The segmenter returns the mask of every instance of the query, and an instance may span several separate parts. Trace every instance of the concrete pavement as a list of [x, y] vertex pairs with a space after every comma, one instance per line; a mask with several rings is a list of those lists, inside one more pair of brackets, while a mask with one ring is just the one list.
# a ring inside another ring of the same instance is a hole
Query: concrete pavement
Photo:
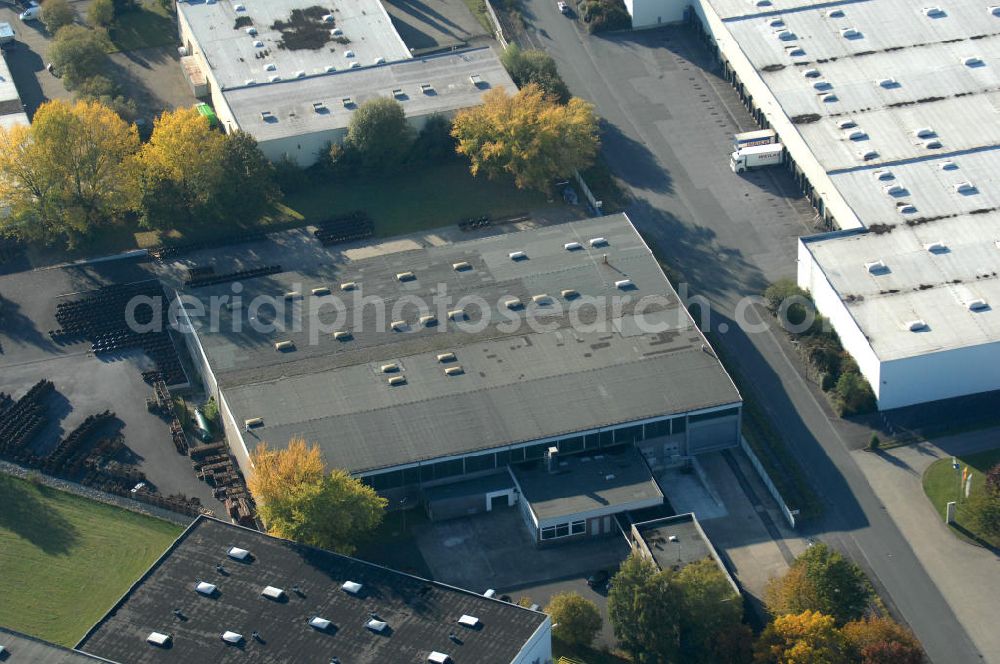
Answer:
[[524, 0], [531, 42], [553, 54], [572, 93], [594, 102], [605, 123], [603, 155], [635, 199], [626, 211], [649, 242], [654, 243], [690, 291], [707, 298], [713, 313], [708, 325], [733, 361], [729, 366], [743, 374], [797, 457], [827, 508], [825, 516], [811, 530], [862, 565], [898, 616], [910, 624], [934, 662], [974, 662], [984, 660], [852, 458], [822, 395], [801, 376], [788, 356], [787, 340], [768, 325], [755, 334], [747, 334], [734, 321], [738, 312], [755, 314], [741, 304], [746, 296], [759, 294], [770, 280], [794, 275], [797, 236], [812, 232], [814, 214], [782, 170], [761, 171], [745, 178], [732, 175], [726, 162], [732, 132], [755, 127], [728, 84], [714, 73], [716, 67], [692, 31], [680, 28], [590, 37], [546, 0]]

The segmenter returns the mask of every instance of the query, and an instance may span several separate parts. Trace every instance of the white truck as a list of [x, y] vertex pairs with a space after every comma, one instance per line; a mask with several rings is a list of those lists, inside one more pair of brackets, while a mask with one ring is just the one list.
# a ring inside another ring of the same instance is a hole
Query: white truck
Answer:
[[12, 27], [9, 23], [4, 22], [0, 24], [0, 47], [13, 43], [15, 39], [15, 33]]
[[764, 129], [734, 134], [733, 139], [733, 150], [737, 151], [745, 147], [774, 144], [778, 142], [777, 135], [773, 129]]
[[731, 154], [730, 166], [734, 173], [740, 173], [744, 171], [767, 166], [776, 165], [782, 162], [783, 158], [784, 146], [779, 143], [774, 143], [740, 148]]

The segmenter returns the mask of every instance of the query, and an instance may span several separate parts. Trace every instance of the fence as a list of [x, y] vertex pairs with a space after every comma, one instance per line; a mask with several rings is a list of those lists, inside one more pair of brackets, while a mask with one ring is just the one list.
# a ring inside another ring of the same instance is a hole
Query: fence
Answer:
[[780, 493], [770, 478], [767, 472], [760, 461], [750, 447], [746, 440], [741, 435], [740, 440], [740, 446], [747, 456], [770, 494], [778, 505], [791, 528], [796, 528], [796, 521], [795, 517], [798, 511], [789, 509]]
[[503, 33], [502, 25], [494, 9], [490, 0], [482, 0], [486, 7], [489, 16], [495, 30], [495, 36], [498, 42], [500, 43], [504, 50], [506, 50], [509, 44]]
[[577, 182], [595, 215], [601, 216], [603, 214], [602, 209], [602, 202], [597, 200], [583, 178], [579, 171], [575, 171], [574, 174]]

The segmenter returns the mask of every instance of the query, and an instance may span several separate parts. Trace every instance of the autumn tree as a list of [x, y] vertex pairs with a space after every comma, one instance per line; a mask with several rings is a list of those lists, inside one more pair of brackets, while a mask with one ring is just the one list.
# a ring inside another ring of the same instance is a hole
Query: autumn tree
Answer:
[[134, 204], [143, 226], [153, 228], [169, 227], [180, 221], [191, 222], [197, 220], [214, 219], [217, 211], [216, 195], [223, 182], [222, 162], [225, 149], [225, 136], [209, 127], [209, 122], [192, 107], [163, 112], [156, 120], [150, 140], [143, 145], [136, 158], [134, 181]]
[[765, 590], [765, 603], [772, 615], [795, 614], [810, 610], [823, 613], [832, 617], [841, 624], [861, 617], [873, 597], [873, 589], [861, 569], [825, 544], [815, 544], [799, 556], [784, 577], [773, 579]]
[[472, 175], [484, 174], [492, 178], [508, 175], [512, 176], [517, 187], [548, 192], [554, 179], [571, 175], [576, 170], [585, 168], [592, 163], [599, 145], [597, 120], [592, 105], [574, 96], [564, 106], [547, 97], [541, 87], [532, 83], [510, 96], [501, 86], [484, 94], [482, 105], [459, 112], [453, 123], [452, 135], [458, 140], [457, 151], [470, 158]]
[[89, 78], [105, 73], [109, 64], [109, 58], [103, 47], [100, 37], [95, 31], [79, 25], [68, 25], [57, 32], [49, 52], [50, 60], [61, 77], [66, 88], [74, 91]]
[[501, 56], [501, 61], [515, 83], [520, 87], [533, 83], [541, 87], [545, 94], [562, 103], [567, 102], [571, 96], [568, 88], [558, 73], [555, 61], [546, 51], [531, 49], [523, 50], [515, 44], [510, 44]]
[[633, 661], [642, 661], [642, 657], [652, 657], [664, 661], [670, 661], [678, 655], [680, 644], [679, 632], [682, 595], [672, 570], [659, 571], [655, 565], [637, 552], [633, 552], [621, 565], [611, 582], [608, 597], [608, 613], [615, 635], [623, 649], [632, 655]]
[[544, 612], [550, 615], [553, 625], [553, 636], [565, 643], [574, 646], [589, 646], [602, 627], [602, 619], [599, 610], [595, 604], [576, 593], [570, 592], [558, 594], [552, 597]]
[[754, 660], [756, 664], [847, 664], [846, 645], [845, 639], [837, 628], [833, 617], [809, 610], [800, 613], [780, 616], [767, 626], [760, 636], [755, 646]]
[[841, 630], [852, 659], [860, 664], [921, 664], [923, 660], [923, 652], [919, 643], [910, 631], [889, 618], [873, 617], [846, 623]]
[[55, 35], [62, 27], [67, 26], [73, 23], [75, 19], [75, 14], [67, 0], [45, 0], [41, 5], [40, 19], [49, 33]]
[[113, 22], [115, 18], [115, 13], [114, 0], [93, 0], [87, 11], [87, 16], [88, 22], [95, 26], [106, 27], [110, 26]]
[[113, 111], [97, 103], [52, 101], [40, 106], [30, 127], [18, 126], [0, 130], [0, 197], [9, 208], [11, 214], [0, 220], [0, 231], [26, 240], [46, 242], [62, 237], [72, 247], [95, 226], [113, 221], [128, 208], [126, 161], [138, 150], [139, 140], [135, 128], [121, 120]]
[[339, 468], [327, 473], [318, 445], [309, 446], [303, 439], [292, 439], [285, 449], [269, 449], [266, 444], [260, 444], [251, 456], [254, 471], [247, 483], [257, 504], [259, 515], [270, 534], [346, 554], [352, 554], [359, 539], [377, 527], [381, 522], [387, 501], [369, 487]]
[[734, 632], [741, 625], [743, 612], [741, 597], [731, 584], [729, 580], [712, 558], [704, 558], [682, 568], [677, 574], [677, 581], [681, 594], [680, 638], [685, 662], [719, 662], [714, 646], [721, 634]]
[[369, 172], [382, 173], [392, 172], [400, 167], [413, 141], [413, 131], [406, 119], [404, 110], [401, 104], [393, 98], [379, 97], [364, 102], [352, 115], [343, 146], [354, 154], [362, 169]]

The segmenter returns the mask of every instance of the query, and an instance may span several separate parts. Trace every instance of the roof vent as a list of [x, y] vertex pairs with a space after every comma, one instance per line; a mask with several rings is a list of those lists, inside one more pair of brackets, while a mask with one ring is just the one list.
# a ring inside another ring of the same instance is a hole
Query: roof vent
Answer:
[[385, 621], [379, 620], [375, 618], [371, 618], [366, 622], [365, 627], [370, 630], [377, 633], [383, 633], [388, 627], [388, 623]]
[[264, 42], [259, 40], [257, 40], [253, 42], [253, 46], [256, 48], [263, 48], [264, 46]]
[[893, 196], [900, 196], [906, 194], [906, 188], [899, 184], [894, 184], [892, 185], [888, 185], [883, 187], [883, 191], [888, 195]]
[[405, 99], [406, 96], [402, 88], [397, 88], [392, 90], [392, 96], [397, 99]]
[[233, 559], [242, 561], [247, 559], [251, 553], [248, 550], [234, 546], [229, 549], [227, 553], [228, 556]]
[[211, 596], [215, 594], [217, 587], [213, 584], [207, 582], [201, 581], [196, 584], [195, 588], [196, 592], [206, 596]]
[[807, 78], [818, 78], [821, 74], [819, 70], [814, 68], [810, 68], [803, 71], [803, 76]]
[[341, 283], [340, 289], [343, 291], [352, 291], [357, 289], [357, 283], [353, 281], [348, 282]]
[[886, 264], [883, 260], [877, 260], [875, 261], [867, 262], [864, 264], [865, 268], [869, 273], [874, 274], [879, 274], [887, 272], [888, 268]]
[[831, 9], [826, 12], [826, 16], [829, 18], [842, 18], [845, 16], [845, 12], [840, 9]]
[[861, 33], [855, 28], [847, 27], [849, 28], [842, 28], [840, 31], [841, 37], [848, 39], [855, 39], [861, 37]]
[[347, 58], [354, 58], [355, 54], [353, 50], [349, 50], [345, 51], [344, 56]]
[[341, 330], [333, 333], [334, 340], [343, 341], [351, 340], [352, 336], [349, 331]]
[[832, 103], [838, 101], [838, 96], [834, 93], [824, 93], [820, 98], [822, 102], [828, 103]]
[[922, 10], [925, 16], [932, 18], [938, 18], [943, 17], [946, 15], [943, 9], [934, 5], [933, 7], [927, 7]]
[[799, 46], [786, 46], [786, 52], [789, 56], [796, 57], [805, 56], [805, 51]]
[[466, 261], [460, 261], [452, 264], [453, 270], [458, 271], [466, 271], [471, 269], [472, 267], [470, 263]]
[[623, 280], [618, 280], [613, 283], [618, 288], [624, 290], [633, 288], [634, 286], [633, 282], [629, 279], [621, 279]]
[[290, 351], [295, 349], [295, 345], [293, 341], [289, 340], [285, 340], [274, 343], [275, 350], [280, 351]]
[[939, 241], [930, 243], [924, 245], [924, 247], [928, 252], [937, 254], [938, 253], [945, 253], [948, 249], [947, 245], [942, 241]]
[[857, 125], [855, 121], [848, 119], [840, 120], [837, 124], [838, 128], [842, 130], [849, 129], [856, 127]]
[[988, 11], [991, 15], [996, 16], [1000, 16], [1000, 6], [988, 6]]
[[321, 631], [327, 630], [331, 625], [331, 621], [324, 618], [317, 616], [315, 616], [309, 619], [309, 625], [314, 628]]
[[331, 291], [329, 287], [316, 287], [311, 290], [311, 294], [314, 296], [322, 296], [329, 295]]
[[794, 32], [786, 29], [775, 31], [775, 35], [779, 40], [786, 41], [791, 41], [797, 39], [797, 37]]
[[424, 315], [419, 318], [419, 322], [422, 326], [427, 327], [433, 326], [437, 324], [437, 320], [436, 316], [432, 315]]
[[236, 645], [241, 643], [244, 639], [243, 635], [239, 633], [232, 631], [227, 630], [221, 635], [221, 639], [227, 643]]
[[169, 647], [171, 640], [171, 635], [165, 634], [159, 632], [153, 631], [147, 637], [146, 641], [153, 645], [161, 647]]
[[408, 271], [397, 273], [396, 276], [397, 280], [401, 282], [411, 281], [416, 279], [415, 273]]
[[939, 139], [931, 139], [924, 142], [924, 147], [927, 149], [941, 149], [942, 145]]
[[353, 69], [354, 68], [359, 68], [362, 66], [360, 62], [354, 61], [350, 63], [349, 67]]
[[268, 585], [261, 591], [261, 595], [270, 599], [275, 600], [281, 600], [285, 595], [283, 589]]
[[965, 57], [961, 59], [962, 64], [968, 67], [979, 67], [984, 65], [984, 61], [979, 57], [973, 56]]
[[930, 127], [922, 127], [914, 130], [914, 134], [917, 138], [926, 139], [936, 137], [936, 132]]
[[966, 182], [955, 183], [954, 188], [957, 193], [968, 194], [976, 193], [977, 189], [973, 183], [969, 181], [964, 181]]
[[463, 367], [459, 366], [452, 366], [445, 369], [444, 372], [447, 376], [451, 376], [460, 375], [464, 373]]
[[867, 138], [867, 135], [864, 130], [859, 129], [855, 129], [846, 133], [845, 134], [845, 138], [849, 140], [856, 141], [862, 140]]
[[590, 238], [589, 243], [591, 247], [597, 247], [606, 246], [609, 244], [607, 239], [603, 237]]
[[245, 79], [244, 84], [244, 85], [248, 86], [252, 86], [256, 84], [256, 80], [251, 78], [249, 79]]
[[326, 14], [322, 16], [321, 20], [326, 23], [334, 23], [335, 21], [335, 17], [331, 14]]
[[458, 624], [471, 628], [477, 628], [481, 624], [479, 619], [477, 617], [466, 614], [463, 614], [458, 620]]
[[561, 292], [561, 296], [566, 299], [574, 299], [579, 297], [579, 292], [574, 289], [562, 289]]
[[776, 18], [769, 20], [768, 25], [773, 28], [779, 28], [784, 27], [785, 24], [783, 20], [779, 18]]
[[447, 654], [436, 651], [432, 651], [428, 656], [427, 661], [436, 664], [450, 664], [452, 661], [451, 657]]
[[468, 77], [472, 85], [477, 88], [481, 87], [483, 83], [482, 77], [478, 74], [473, 74]]
[[897, 80], [891, 77], [879, 79], [875, 81], [877, 85], [885, 89], [890, 89], [899, 87], [899, 84]]
[[536, 304], [546, 304], [550, 302], [551, 298], [546, 294], [537, 294], [532, 297], [532, 302]]
[[950, 160], [942, 161], [940, 165], [941, 170], [949, 171], [958, 169], [958, 165], [954, 162]]
[[277, 118], [272, 112], [264, 110], [260, 112], [260, 116], [262, 121], [270, 123], [271, 122], [276, 122]]
[[815, 90], [827, 90], [832, 88], [832, 84], [826, 80], [818, 80], [812, 83]]
[[582, 244], [575, 242], [569, 242], [564, 244], [564, 249], [568, 251], [574, 251], [579, 250], [583, 248]]
[[886, 181], [895, 179], [894, 174], [889, 170], [877, 170], [873, 172], [873, 173], [878, 181]]
[[517, 298], [510, 298], [504, 301], [504, 306], [508, 309], [514, 310], [519, 309], [522, 305], [521, 300]]
[[898, 207], [897, 209], [900, 214], [912, 214], [917, 211], [916, 207], [912, 204], [907, 203]]
[[403, 376], [394, 376], [388, 379], [388, 385], [393, 386], [398, 386], [402, 385], [406, 383], [406, 378]]
[[514, 261], [518, 261], [527, 259], [527, 254], [523, 251], [515, 251], [509, 253], [509, 258]]
[[334, 27], [336, 28], [331, 29], [330, 34], [333, 36], [339, 36], [343, 35], [343, 30], [338, 27]]
[[280, 75], [273, 75], [268, 78], [269, 82], [280, 82], [282, 79]]
[[284, 294], [284, 300], [296, 300], [302, 298], [301, 292], [297, 291], [289, 291]]
[[257, 30], [255, 27], [251, 26], [245, 29], [246, 34], [250, 35], [251, 36], [256, 36], [257, 34]]
[[428, 95], [433, 94], [435, 90], [432, 84], [428, 83], [425, 83], [420, 85], [421, 92]]
[[259, 417], [253, 417], [245, 420], [245, 429], [249, 429], [261, 426], [263, 425], [263, 418]]
[[385, 63], [385, 58], [381, 56], [377, 56], [373, 61], [376, 65]]
[[348, 96], [342, 98], [342, 103], [345, 108], [350, 108], [354, 106], [354, 102], [352, 98], [353, 97]]
[[448, 317], [453, 320], [458, 321], [466, 319], [466, 314], [464, 309], [456, 309], [448, 311]]
[[234, 4], [233, 7], [234, 11], [238, 12], [242, 12], [247, 10], [243, 4]]
[[872, 150], [861, 152], [858, 153], [859, 158], [864, 161], [870, 161], [876, 159], [879, 155], [878, 151]]
[[988, 303], [983, 299], [973, 299], [967, 303], [967, 306], [970, 311], [981, 311], [989, 308]]
[[926, 330], [928, 326], [924, 320], [920, 319], [916, 319], [906, 323], [906, 326], [909, 331], [915, 332], [919, 331]]
[[333, 65], [327, 65], [323, 68], [326, 73], [332, 73], [336, 71], [336, 67]]
[[393, 373], [399, 371], [399, 365], [396, 363], [389, 363], [381, 365], [380, 369], [382, 373]]
[[362, 584], [350, 580], [344, 582], [341, 587], [344, 591], [355, 596], [360, 594], [363, 588]]
[[306, 76], [306, 72], [303, 70], [299, 70], [295, 72], [295, 78], [302, 78]]
[[402, 331], [408, 328], [408, 323], [404, 320], [395, 320], [397, 321], [392, 321], [391, 326], [393, 330], [398, 331]]
[[277, 67], [275, 63], [267, 63], [264, 68], [265, 71], [276, 71]]
[[437, 361], [443, 363], [452, 362], [456, 360], [456, 355], [452, 352], [445, 352], [437, 355]]

